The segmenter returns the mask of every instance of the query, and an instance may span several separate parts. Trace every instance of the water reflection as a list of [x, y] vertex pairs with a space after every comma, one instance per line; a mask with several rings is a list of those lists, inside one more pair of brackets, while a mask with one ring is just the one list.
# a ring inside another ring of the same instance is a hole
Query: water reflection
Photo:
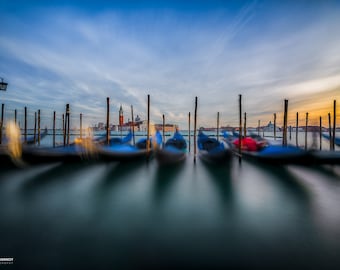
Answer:
[[287, 166], [279, 166], [267, 164], [262, 163], [253, 161], [257, 168], [264, 171], [266, 173], [271, 175], [271, 181], [275, 182], [275, 184], [280, 186], [280, 189], [283, 189], [287, 194], [292, 195], [296, 199], [303, 205], [307, 204], [310, 197], [309, 191], [303, 183], [290, 172]]
[[340, 166], [336, 165], [320, 165], [311, 167], [308, 168], [312, 170], [316, 173], [318, 173], [320, 172], [329, 177], [326, 178], [329, 179], [333, 181], [338, 182], [340, 181]]
[[[0, 173], [7, 179], [1, 179], [0, 190], [1, 217], [0, 230], [6, 233], [1, 239], [0, 254], [10, 254], [27, 265], [35, 266], [37, 261], [47, 268], [52, 264], [60, 269], [70, 266], [77, 268], [96, 267], [101, 268], [109, 264], [109, 268], [130, 268], [201, 267], [208, 269], [215, 267], [275, 268], [279, 265], [287, 269], [294, 267], [328, 266], [340, 261], [333, 256], [339, 245], [339, 220], [336, 216], [339, 188], [338, 182], [326, 181], [329, 177], [322, 172], [317, 174], [309, 168], [294, 168], [279, 166], [271, 166], [243, 161], [240, 165], [236, 157], [229, 166], [214, 166], [197, 161], [195, 166], [190, 155], [185, 163], [174, 167], [160, 167], [156, 161], [130, 163], [68, 164], [58, 164]], [[315, 226], [319, 222], [333, 223], [329, 226]], [[7, 189], [12, 183], [16, 183], [17, 188]], [[329, 230], [326, 235], [322, 230]], [[330, 241], [326, 236], [335, 239]]]
[[210, 176], [210, 179], [215, 188], [216, 192], [219, 196], [221, 199], [221, 203], [225, 206], [229, 205], [232, 203], [233, 197], [232, 199], [233, 194], [232, 187], [233, 181], [231, 171], [232, 173], [232, 163], [228, 163], [223, 165], [224, 166], [217, 166], [213, 164], [209, 164], [204, 162], [201, 163], [208, 172]]
[[144, 161], [142, 161], [138, 160], [140, 161], [128, 162], [130, 163], [118, 162], [110, 163], [110, 166], [107, 172], [107, 174], [103, 175], [102, 179], [99, 179], [98, 184], [98, 190], [104, 193], [110, 190], [113, 186], [118, 184], [121, 181], [129, 181], [129, 179], [133, 180], [130, 176], [130, 175], [143, 166], [147, 166], [147, 163]]
[[155, 176], [154, 183], [154, 192], [153, 192], [156, 206], [165, 197], [167, 192], [174, 184], [178, 179], [178, 175], [185, 166], [185, 162], [177, 164], [172, 164], [167, 166], [163, 166], [158, 164]]
[[66, 181], [71, 181], [75, 179], [74, 174], [78, 171], [83, 169], [91, 165], [87, 164], [78, 163], [72, 164], [67, 164], [57, 163], [48, 170], [35, 175], [28, 179], [23, 183], [21, 188], [23, 193], [27, 194], [31, 192], [38, 192], [40, 188], [41, 188], [55, 184], [60, 184]]

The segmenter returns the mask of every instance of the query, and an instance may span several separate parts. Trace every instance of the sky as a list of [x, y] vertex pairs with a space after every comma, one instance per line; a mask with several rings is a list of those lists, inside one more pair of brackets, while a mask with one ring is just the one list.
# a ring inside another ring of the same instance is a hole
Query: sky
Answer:
[[52, 122], [52, 113], [56, 110], [59, 121], [67, 102], [71, 107], [73, 125], [77, 125], [78, 114], [82, 112], [85, 125], [92, 125], [100, 121], [105, 122], [106, 108], [106, 97], [110, 97], [111, 122], [117, 125], [119, 106], [123, 107], [125, 119], [131, 119], [130, 106], [142, 119], [146, 118], [148, 93], [151, 100], [151, 122], [161, 123], [163, 113], [167, 123], [179, 124], [182, 129], [187, 129], [189, 111], [193, 118], [195, 97], [198, 96], [198, 126], [212, 127], [216, 125], [216, 116], [219, 111], [221, 126], [238, 126], [238, 97], [242, 94], [242, 110], [247, 113], [247, 126], [256, 126], [260, 119], [262, 124], [273, 120], [273, 113], [277, 113], [277, 123], [282, 125], [284, 100], [289, 99], [288, 124], [295, 125], [295, 114], [299, 112], [301, 124], [308, 111], [310, 124], [318, 124], [320, 115], [327, 127], [327, 112], [333, 112], [333, 100], [340, 101], [340, 1], [192, 1], [128, 1], [63, 1], [37, 1], [0, 0], [1, 23], [0, 46], [0, 75], [8, 84], [7, 92], [0, 91], [0, 103], [5, 103], [6, 117], [13, 118], [15, 108], [21, 116], [26, 105], [31, 115], [40, 108], [44, 119], [49, 126]]

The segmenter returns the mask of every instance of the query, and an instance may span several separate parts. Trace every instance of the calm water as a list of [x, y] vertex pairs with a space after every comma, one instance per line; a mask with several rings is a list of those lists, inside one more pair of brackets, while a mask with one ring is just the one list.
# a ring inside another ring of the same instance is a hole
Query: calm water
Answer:
[[[34, 267], [49, 269], [79, 268], [138, 269], [143, 267], [158, 269], [183, 267], [209, 269], [216, 267], [227, 268], [287, 268], [329, 269], [340, 265], [339, 251], [340, 247], [340, 166], [304, 167], [293, 166], [279, 167], [267, 166], [234, 159], [231, 166], [220, 167], [203, 165], [198, 159], [195, 166], [190, 155], [185, 164], [175, 167], [160, 167], [155, 160], [130, 164], [108, 163], [96, 163], [69, 165], [55, 164], [19, 169], [0, 169], [0, 229], [1, 233], [0, 248], [0, 257], [14, 257], [14, 264], [3, 268], [27, 269]], [[304, 143], [302, 134], [300, 144]], [[328, 141], [324, 141], [325, 150]]]

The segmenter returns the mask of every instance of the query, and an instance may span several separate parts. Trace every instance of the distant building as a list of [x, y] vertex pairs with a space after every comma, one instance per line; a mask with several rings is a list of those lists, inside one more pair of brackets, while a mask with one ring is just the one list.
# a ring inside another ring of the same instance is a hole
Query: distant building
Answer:
[[99, 122], [97, 126], [97, 129], [100, 130], [105, 129], [105, 124], [103, 122]]
[[[165, 124], [164, 127], [164, 132], [173, 132], [171, 133], [175, 132], [175, 130], [179, 128], [179, 126], [175, 124]], [[163, 125], [161, 124], [156, 124], [155, 123], [154, 128], [158, 130], [163, 130]]]
[[[266, 125], [268, 126], [260, 127], [261, 131], [263, 129], [264, 132], [274, 132], [274, 125], [271, 121]], [[281, 130], [277, 125], [276, 127], [276, 131], [281, 131]]]
[[120, 105], [119, 114], [119, 126], [123, 126], [124, 122], [124, 118], [123, 113], [122, 105]]

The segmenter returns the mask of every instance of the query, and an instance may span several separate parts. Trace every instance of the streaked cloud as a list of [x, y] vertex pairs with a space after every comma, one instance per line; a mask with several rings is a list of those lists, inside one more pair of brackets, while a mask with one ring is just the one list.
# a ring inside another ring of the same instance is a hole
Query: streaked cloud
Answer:
[[[25, 106], [63, 113], [65, 103], [70, 103], [75, 114], [82, 113], [94, 122], [104, 118], [105, 114], [106, 96], [111, 98], [111, 112], [117, 113], [121, 103], [129, 119], [130, 104], [134, 105], [135, 114], [146, 116], [146, 95], [151, 94], [151, 114], [154, 122], [160, 122], [163, 113], [168, 121], [177, 123], [186, 128], [188, 111], [193, 113], [194, 97], [199, 96], [199, 125], [208, 126], [214, 125], [217, 111], [221, 113], [222, 124], [238, 125], [238, 93], [243, 95], [244, 109], [248, 114], [249, 125], [256, 126], [259, 119], [265, 122], [271, 120], [273, 113], [282, 111], [284, 98], [289, 98], [293, 110], [300, 111], [326, 108], [335, 99], [339, 99], [339, 92], [333, 90], [340, 86], [340, 34], [338, 26], [340, 22], [340, 11], [331, 5], [314, 4], [304, 16], [290, 11], [303, 11], [303, 7], [266, 5], [252, 1], [235, 7], [221, 6], [203, 12], [188, 8], [183, 11], [181, 7], [133, 9], [103, 7], [91, 13], [77, 6], [57, 6], [39, 7], [26, 10], [19, 16], [10, 13], [3, 18], [6, 28], [0, 38], [0, 60], [1, 75], [10, 83], [8, 91], [3, 96], [10, 107]], [[118, 122], [118, 115], [112, 115], [113, 122]]]

